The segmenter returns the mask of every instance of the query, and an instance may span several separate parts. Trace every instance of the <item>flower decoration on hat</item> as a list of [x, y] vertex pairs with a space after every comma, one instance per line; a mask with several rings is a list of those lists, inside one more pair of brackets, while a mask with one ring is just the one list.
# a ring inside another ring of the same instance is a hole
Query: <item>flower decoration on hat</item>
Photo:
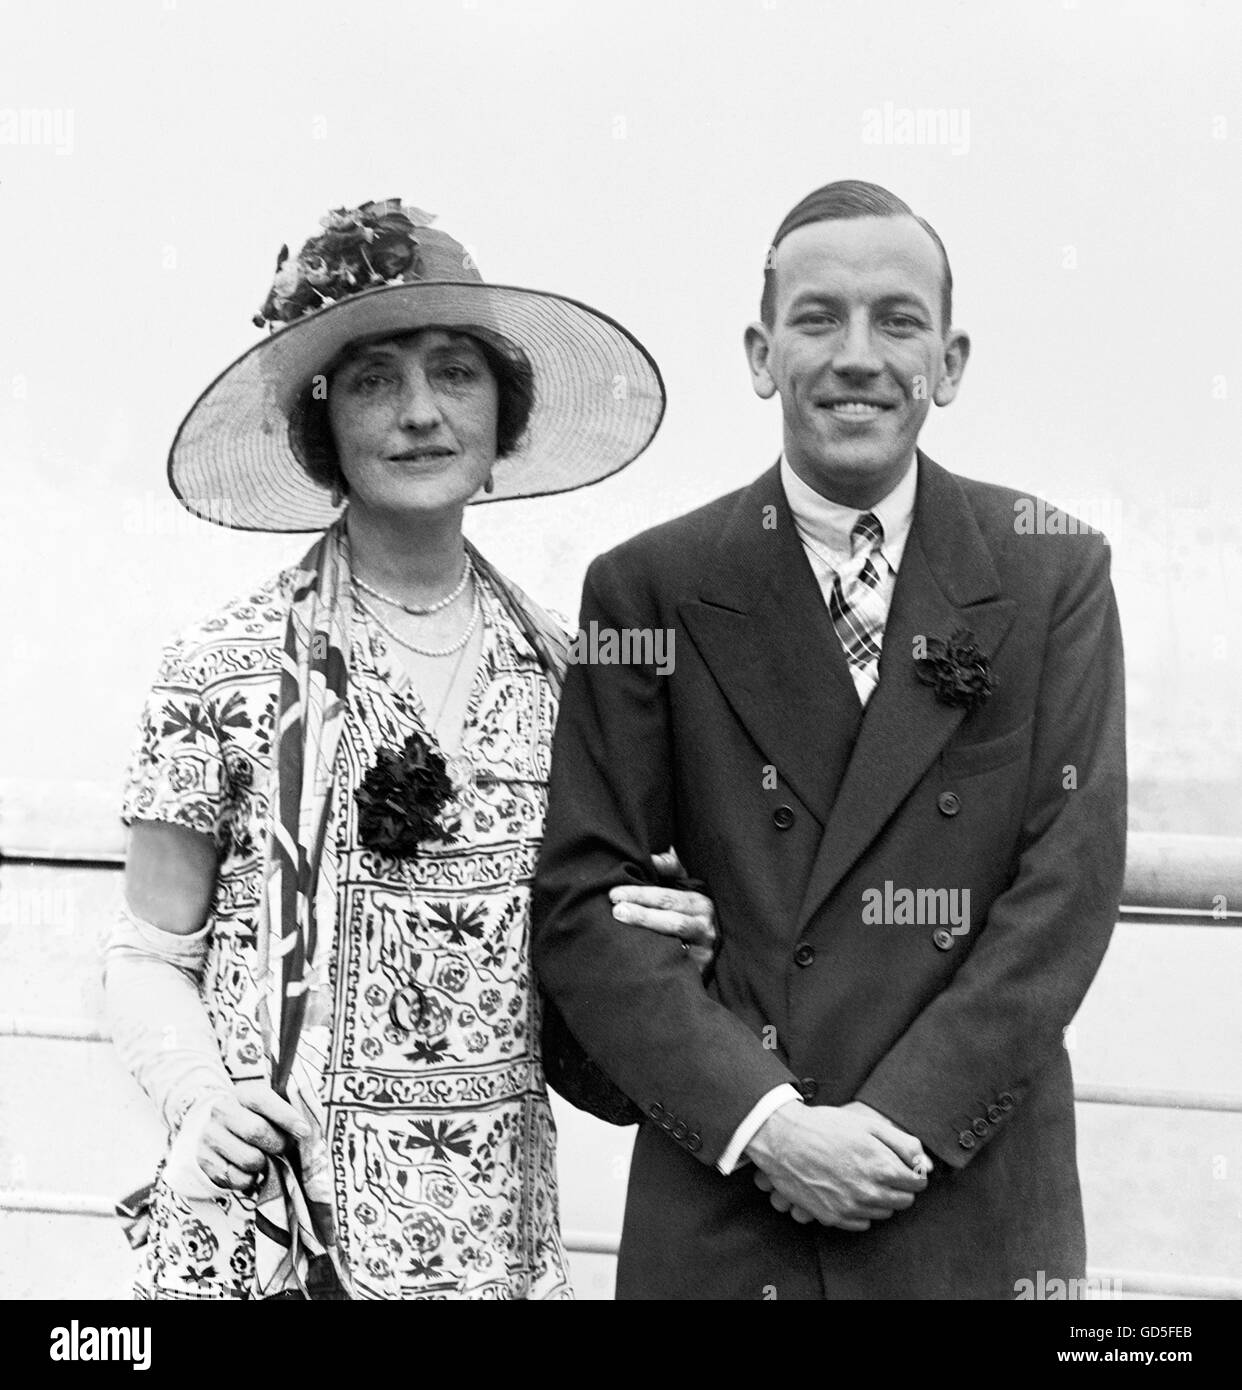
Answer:
[[290, 259], [288, 245], [282, 246], [277, 262], [275, 278], [264, 304], [253, 320], [258, 328], [267, 324], [273, 331], [331, 303], [364, 290], [416, 280], [423, 275], [416, 229], [431, 226], [434, 216], [390, 198], [382, 202], [367, 202], [354, 209], [336, 209], [321, 219], [322, 232], [306, 241], [296, 258]]
[[969, 713], [981, 706], [990, 697], [998, 682], [987, 658], [976, 645], [973, 632], [967, 629], [958, 629], [947, 639], [933, 637], [926, 641], [926, 655], [915, 658], [916, 675], [922, 683], [932, 687], [936, 698], [942, 704], [965, 708]]

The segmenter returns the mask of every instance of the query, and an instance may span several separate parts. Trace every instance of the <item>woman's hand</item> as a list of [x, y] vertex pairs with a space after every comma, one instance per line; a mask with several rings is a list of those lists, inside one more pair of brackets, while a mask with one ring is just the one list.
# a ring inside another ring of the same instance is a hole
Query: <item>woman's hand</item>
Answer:
[[289, 1137], [306, 1138], [311, 1131], [292, 1106], [263, 1081], [252, 1080], [237, 1082], [231, 1091], [207, 1095], [188, 1112], [170, 1151], [167, 1176], [170, 1186], [185, 1196], [209, 1195], [195, 1179], [200, 1175], [216, 1188], [251, 1196], [262, 1186], [269, 1157], [283, 1153]]
[[[614, 918], [621, 922], [678, 938], [701, 972], [705, 972], [712, 960], [717, 937], [713, 902], [705, 895], [695, 891], [662, 886], [632, 884], [619, 886], [610, 890]], [[673, 848], [664, 853], [653, 856], [653, 864], [662, 879], [672, 881], [685, 878], [686, 874]]]

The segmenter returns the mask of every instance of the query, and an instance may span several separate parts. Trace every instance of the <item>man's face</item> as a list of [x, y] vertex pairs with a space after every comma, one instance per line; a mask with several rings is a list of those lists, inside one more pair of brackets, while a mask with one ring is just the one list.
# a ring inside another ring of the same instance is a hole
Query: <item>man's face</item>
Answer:
[[936, 244], [911, 216], [822, 221], [796, 229], [783, 240], [775, 252], [775, 309], [772, 327], [757, 322], [747, 329], [746, 346], [755, 390], [762, 398], [781, 395], [786, 457], [797, 474], [823, 496], [863, 509], [885, 496], [902, 477], [933, 399], [942, 407], [954, 399], [969, 351], [969, 339], [940, 323], [943, 267]]

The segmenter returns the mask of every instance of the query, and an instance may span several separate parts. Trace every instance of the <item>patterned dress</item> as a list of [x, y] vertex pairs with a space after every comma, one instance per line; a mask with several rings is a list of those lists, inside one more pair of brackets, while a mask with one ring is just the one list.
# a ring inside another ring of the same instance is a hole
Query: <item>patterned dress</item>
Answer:
[[[459, 830], [450, 840], [424, 842], [416, 859], [398, 860], [360, 846], [354, 793], [381, 746], [418, 732], [431, 743], [421, 705], [378, 631], [359, 615], [353, 625], [348, 699], [329, 828], [339, 855], [338, 909], [319, 1018], [328, 1024], [327, 1094], [337, 1241], [357, 1296], [364, 1298], [505, 1299], [572, 1297], [558, 1223], [554, 1126], [539, 1058], [538, 994], [531, 986], [529, 888], [543, 825], [555, 703], [537, 657], [490, 590], [482, 585], [486, 629], [460, 751], [450, 760]], [[220, 859], [202, 994], [227, 1068], [238, 1079], [265, 1074], [256, 1018], [256, 942], [280, 649], [294, 571], [287, 569], [259, 591], [193, 628], [168, 648], [144, 715], [124, 801], [124, 819], [173, 822], [214, 837]], [[206, 1202], [174, 1194], [160, 1175], [154, 1196], [151, 1231], [136, 1289], [142, 1298], [254, 1298], [254, 1203], [227, 1193]]]

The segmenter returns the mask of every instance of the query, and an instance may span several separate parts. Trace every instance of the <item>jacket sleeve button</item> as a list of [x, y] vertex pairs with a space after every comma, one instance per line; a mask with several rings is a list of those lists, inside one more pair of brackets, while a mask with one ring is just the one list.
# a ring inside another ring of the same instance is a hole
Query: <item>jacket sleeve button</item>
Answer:
[[999, 1106], [994, 1105], [989, 1107], [986, 1113], [988, 1121], [993, 1124], [998, 1123], [1002, 1118], [1004, 1113]]
[[940, 812], [946, 816], [953, 816], [957, 814], [961, 805], [960, 799], [956, 793], [949, 791], [944, 791], [937, 796], [937, 805]]
[[781, 805], [772, 812], [772, 822], [779, 830], [788, 830], [794, 823], [796, 818], [793, 809], [787, 805]]
[[654, 1103], [649, 1107], [648, 1114], [651, 1119], [658, 1122], [664, 1114], [664, 1108], [658, 1103]]
[[998, 1103], [1002, 1110], [1008, 1111], [1012, 1109], [1016, 1103], [1012, 1094], [1006, 1091], [1001, 1093], [998, 1098]]
[[959, 1146], [965, 1150], [970, 1150], [977, 1146], [977, 1140], [975, 1135], [969, 1130], [963, 1130], [958, 1137]]
[[685, 1140], [689, 1132], [689, 1127], [685, 1122], [679, 1120], [674, 1125], [671, 1131], [673, 1138], [678, 1141]]
[[685, 1142], [687, 1149], [692, 1152], [696, 1152], [702, 1148], [702, 1140], [699, 1132], [692, 1132], [687, 1138]]
[[971, 1127], [975, 1135], [981, 1138], [986, 1136], [988, 1129], [988, 1122], [982, 1118], [978, 1118], [973, 1123]]

